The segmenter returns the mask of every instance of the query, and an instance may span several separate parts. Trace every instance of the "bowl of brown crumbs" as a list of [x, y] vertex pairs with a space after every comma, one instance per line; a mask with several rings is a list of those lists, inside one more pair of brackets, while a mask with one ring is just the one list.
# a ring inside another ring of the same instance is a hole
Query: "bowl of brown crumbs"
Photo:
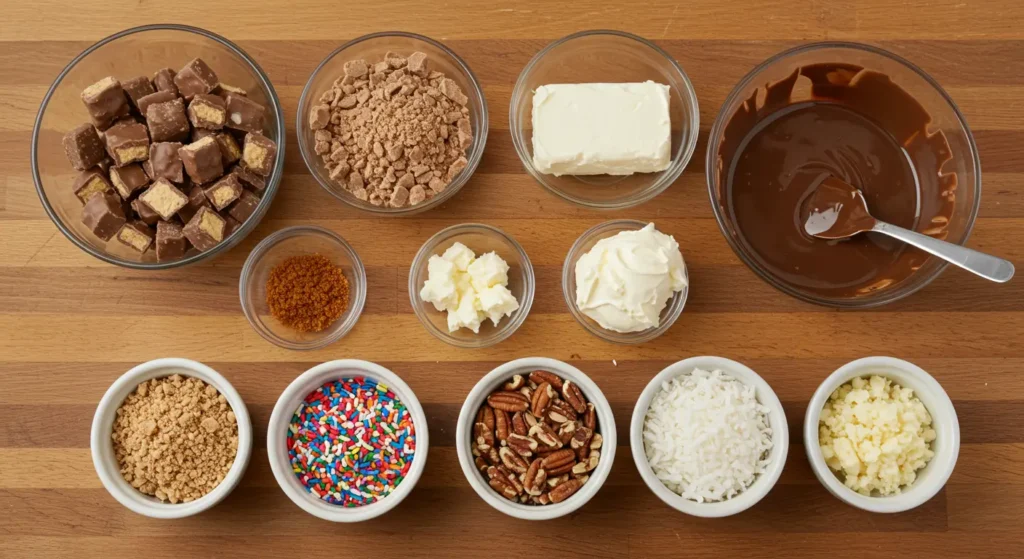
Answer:
[[136, 513], [153, 518], [180, 518], [197, 514], [219, 503], [237, 486], [248, 464], [252, 443], [252, 430], [247, 408], [238, 393], [224, 377], [204, 364], [182, 358], [164, 358], [140, 364], [119, 377], [103, 396], [94, 416], [91, 429], [91, 453], [94, 466], [105, 488], [120, 503]]
[[325, 189], [340, 200], [362, 210], [387, 215], [405, 215], [436, 207], [454, 195], [469, 179], [482, 158], [488, 130], [488, 112], [483, 92], [473, 72], [457, 54], [441, 43], [421, 35], [402, 32], [383, 32], [358, 37], [330, 53], [311, 74], [299, 101], [297, 123], [299, 150], [310, 172]]
[[343, 238], [330, 230], [314, 226], [293, 226], [273, 233], [258, 244], [247, 258], [240, 275], [239, 294], [244, 314], [255, 331], [268, 341], [286, 349], [309, 350], [322, 348], [340, 339], [350, 331], [359, 319], [366, 297], [366, 279], [365, 270], [359, 256]]

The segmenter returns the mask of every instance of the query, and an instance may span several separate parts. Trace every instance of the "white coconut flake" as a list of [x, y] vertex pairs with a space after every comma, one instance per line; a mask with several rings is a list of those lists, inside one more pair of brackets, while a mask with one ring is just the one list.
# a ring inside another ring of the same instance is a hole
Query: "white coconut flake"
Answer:
[[766, 470], [772, 445], [772, 433], [768, 421], [769, 409], [757, 402], [755, 389], [719, 370], [709, 371], [695, 369], [664, 384], [651, 402], [644, 422], [643, 435], [646, 455], [653, 472], [666, 487], [685, 498], [701, 503], [727, 500], [744, 491]]

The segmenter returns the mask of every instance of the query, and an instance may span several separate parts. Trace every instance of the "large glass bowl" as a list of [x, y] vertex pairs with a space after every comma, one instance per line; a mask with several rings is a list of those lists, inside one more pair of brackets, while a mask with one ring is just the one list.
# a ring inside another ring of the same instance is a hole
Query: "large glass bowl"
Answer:
[[[726, 100], [711, 130], [706, 158], [706, 176], [712, 208], [720, 228], [727, 241], [742, 261], [764, 280], [783, 292], [808, 302], [842, 308], [868, 308], [883, 305], [905, 297], [925, 287], [945, 269], [947, 263], [935, 257], [929, 257], [919, 269], [903, 280], [869, 293], [847, 298], [827, 297], [799, 289], [783, 281], [764, 266], [743, 237], [728, 205], [725, 181], [720, 177], [719, 154], [725, 129], [731, 117], [757, 89], [791, 75], [796, 68], [815, 63], [849, 63], [886, 74], [899, 86], [915, 98], [932, 117], [931, 132], [942, 130], [949, 144], [954, 158], [942, 170], [956, 173], [958, 181], [954, 209], [945, 240], [963, 245], [969, 236], [978, 212], [981, 193], [981, 168], [976, 146], [965, 119], [949, 96], [936, 81], [910, 62], [894, 54], [875, 47], [855, 43], [827, 42], [802, 46], [779, 53], [756, 67], [741, 80]], [[728, 168], [729, 163], [722, 161], [722, 168]]]
[[[697, 98], [687, 75], [675, 60], [658, 46], [640, 37], [620, 31], [592, 30], [572, 34], [550, 44], [533, 57], [520, 74], [512, 94], [509, 115], [509, 126], [516, 151], [528, 173], [550, 192], [568, 201], [593, 209], [625, 209], [650, 200], [672, 185], [684, 170], [695, 150], [699, 128], [699, 115]], [[639, 173], [627, 176], [598, 175], [584, 176], [542, 174], [533, 164], [532, 117], [533, 95], [537, 87], [549, 84], [584, 83], [624, 83], [643, 82], [647, 79], [670, 87], [671, 161], [667, 170], [655, 173]]]
[[[379, 32], [359, 37], [344, 44], [327, 56], [312, 73], [303, 90], [298, 105], [296, 125], [300, 153], [311, 174], [324, 189], [338, 199], [358, 209], [386, 216], [411, 215], [439, 206], [452, 197], [467, 183], [481, 161], [488, 133], [488, 111], [483, 92], [476, 77], [465, 62], [445, 45], [422, 35], [403, 32]], [[331, 88], [335, 80], [344, 75], [344, 64], [350, 60], [364, 59], [371, 63], [382, 60], [388, 51], [407, 56], [418, 50], [426, 54], [430, 69], [440, 71], [456, 82], [469, 99], [468, 105], [473, 136], [472, 143], [466, 153], [467, 165], [442, 192], [419, 204], [397, 208], [377, 206], [357, 198], [330, 179], [329, 174], [320, 157], [314, 150], [314, 132], [309, 125], [309, 112], [324, 92]]]
[[[227, 39], [203, 29], [181, 25], [161, 24], [132, 28], [107, 37], [87, 49], [70, 62], [58, 76], [44, 97], [34, 127], [31, 149], [31, 163], [34, 182], [43, 207], [62, 233], [79, 248], [105, 262], [134, 269], [164, 269], [187, 265], [209, 258], [235, 246], [254, 229], [270, 207], [283, 173], [285, 145], [285, 122], [278, 98], [268, 77], [253, 59]], [[89, 117], [80, 97], [82, 90], [105, 76], [113, 76], [126, 80], [140, 75], [151, 76], [162, 67], [180, 68], [196, 56], [204, 59], [223, 82], [246, 90], [248, 97], [266, 106], [265, 134], [277, 144], [278, 152], [275, 166], [268, 177], [260, 203], [250, 218], [216, 247], [204, 252], [191, 249], [182, 259], [158, 262], [152, 249], [141, 255], [114, 239], [105, 242], [93, 235], [80, 219], [82, 204], [75, 195], [71, 186], [78, 172], [71, 166], [64, 152], [62, 138], [66, 132], [88, 121]]]

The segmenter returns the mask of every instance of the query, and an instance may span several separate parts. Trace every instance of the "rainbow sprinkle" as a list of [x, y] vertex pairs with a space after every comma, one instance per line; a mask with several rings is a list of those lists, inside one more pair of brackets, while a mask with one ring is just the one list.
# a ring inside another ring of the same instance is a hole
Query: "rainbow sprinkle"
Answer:
[[286, 443], [294, 474], [309, 491], [325, 502], [348, 507], [358, 507], [373, 503], [394, 491], [407, 475], [413, 461], [416, 444], [414, 424], [407, 408], [385, 385], [369, 379], [357, 377], [328, 382], [307, 395], [292, 418]]

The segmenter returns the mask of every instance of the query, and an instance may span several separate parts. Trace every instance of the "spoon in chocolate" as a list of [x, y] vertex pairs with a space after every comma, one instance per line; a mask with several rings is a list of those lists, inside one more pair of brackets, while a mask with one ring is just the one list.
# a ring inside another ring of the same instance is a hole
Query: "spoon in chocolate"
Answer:
[[805, 206], [809, 211], [804, 223], [805, 232], [814, 237], [832, 240], [848, 238], [860, 233], [871, 231], [883, 234], [905, 242], [966, 270], [992, 281], [1002, 283], [1011, 279], [1016, 271], [1009, 261], [877, 220], [869, 214], [866, 202], [861, 192], [853, 186], [831, 175], [823, 181], [811, 195]]

